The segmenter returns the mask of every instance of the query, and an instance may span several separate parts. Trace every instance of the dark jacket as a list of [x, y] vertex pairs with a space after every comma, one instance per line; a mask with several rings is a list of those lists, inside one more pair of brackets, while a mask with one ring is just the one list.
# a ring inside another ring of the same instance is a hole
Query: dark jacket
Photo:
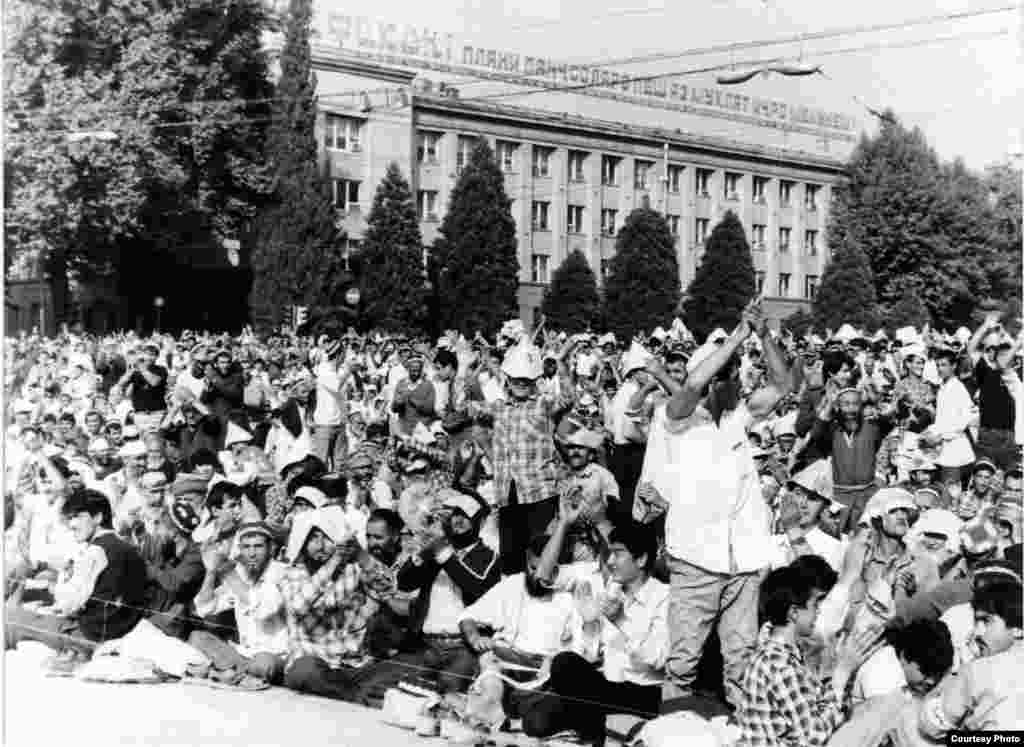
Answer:
[[223, 423], [230, 414], [243, 411], [245, 382], [243, 369], [237, 362], [233, 361], [230, 366], [227, 374], [223, 375], [214, 367], [207, 375], [208, 386], [201, 396], [201, 401], [209, 406], [212, 414]]

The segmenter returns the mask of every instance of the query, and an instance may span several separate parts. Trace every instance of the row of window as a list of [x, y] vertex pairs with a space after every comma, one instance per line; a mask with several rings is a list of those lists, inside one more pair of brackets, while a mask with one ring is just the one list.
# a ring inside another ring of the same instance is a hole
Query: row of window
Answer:
[[[325, 148], [349, 152], [360, 152], [365, 123], [357, 118], [328, 114], [325, 126]], [[417, 162], [422, 165], [439, 164], [443, 132], [421, 130], [417, 136]], [[532, 149], [532, 175], [537, 178], [550, 178], [556, 148], [535, 145]], [[610, 155], [601, 155], [601, 184], [605, 186], [621, 186], [623, 178], [623, 157]], [[634, 189], [651, 190], [657, 179], [656, 162], [638, 159], [634, 161], [633, 181]], [[503, 171], [510, 172], [517, 170], [519, 143], [499, 139], [496, 143], [496, 158]], [[586, 162], [591, 154], [580, 150], [569, 150], [567, 157], [568, 179], [573, 182], [586, 182]], [[723, 181], [723, 198], [729, 201], [743, 200], [743, 173], [725, 171]], [[714, 169], [695, 168], [695, 196], [710, 199]], [[677, 164], [670, 164], [664, 177], [668, 191], [674, 194], [681, 194], [685, 167]], [[459, 172], [467, 163], [476, 138], [460, 135], [457, 142], [456, 167]], [[754, 203], [766, 204], [770, 179], [762, 176], [752, 176], [751, 198]], [[820, 185], [804, 184], [803, 206], [807, 210], [815, 212], [818, 208]], [[796, 181], [779, 180], [779, 206], [792, 206]]]

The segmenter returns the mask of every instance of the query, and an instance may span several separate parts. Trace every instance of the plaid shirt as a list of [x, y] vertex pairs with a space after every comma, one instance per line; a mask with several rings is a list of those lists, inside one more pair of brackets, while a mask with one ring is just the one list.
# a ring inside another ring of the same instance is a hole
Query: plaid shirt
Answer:
[[571, 406], [574, 398], [564, 390], [560, 397], [539, 395], [521, 402], [503, 401], [493, 405], [494, 425], [493, 450], [494, 484], [497, 506], [506, 506], [511, 484], [515, 482], [518, 502], [522, 504], [536, 503], [557, 494], [555, 465], [559, 462], [553, 439], [555, 414]]
[[280, 583], [280, 590], [284, 600], [289, 640], [288, 665], [303, 656], [316, 656], [336, 668], [345, 664], [362, 664], [365, 632], [369, 621], [379, 608], [379, 604], [365, 589], [362, 569], [358, 563], [349, 563], [333, 578], [325, 573], [326, 565], [311, 575], [304, 564], [300, 561], [289, 567]]
[[830, 685], [822, 683], [805, 663], [801, 652], [791, 644], [773, 639], [763, 640], [744, 673], [741, 702], [736, 714], [741, 735], [735, 747], [766, 747], [770, 746], [823, 747], [843, 720], [843, 710]]

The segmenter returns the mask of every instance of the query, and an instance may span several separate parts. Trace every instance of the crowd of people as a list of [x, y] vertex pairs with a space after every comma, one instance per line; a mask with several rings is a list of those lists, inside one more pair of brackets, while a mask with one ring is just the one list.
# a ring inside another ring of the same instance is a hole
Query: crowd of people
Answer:
[[518, 728], [528, 736], [603, 743], [608, 715], [627, 714], [650, 727], [681, 712], [729, 720], [731, 741], [743, 747], [934, 743], [955, 730], [1024, 729], [1021, 446], [1024, 438], [1021, 344], [991, 314], [974, 332], [903, 329], [869, 335], [846, 325], [821, 337], [774, 333], [754, 301], [731, 333], [718, 329], [699, 345], [680, 321], [632, 340], [505, 325], [494, 340], [448, 333], [438, 340], [352, 331], [339, 339], [202, 333], [23, 336], [5, 344], [5, 647], [46, 644], [52, 672], [73, 675], [101, 662], [149, 660], [163, 676], [249, 691], [273, 686], [380, 707], [396, 689], [441, 697], [434, 714], [479, 730]]

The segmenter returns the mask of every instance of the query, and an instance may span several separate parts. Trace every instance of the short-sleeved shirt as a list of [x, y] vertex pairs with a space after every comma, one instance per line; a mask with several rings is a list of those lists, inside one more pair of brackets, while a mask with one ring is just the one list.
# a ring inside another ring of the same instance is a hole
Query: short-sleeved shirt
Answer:
[[166, 407], [167, 380], [168, 374], [167, 369], [155, 364], [150, 369], [151, 373], [160, 377], [159, 383], [155, 386], [150, 384], [140, 372], [134, 371], [130, 378], [132, 407], [135, 412], [143, 413], [164, 411]]

